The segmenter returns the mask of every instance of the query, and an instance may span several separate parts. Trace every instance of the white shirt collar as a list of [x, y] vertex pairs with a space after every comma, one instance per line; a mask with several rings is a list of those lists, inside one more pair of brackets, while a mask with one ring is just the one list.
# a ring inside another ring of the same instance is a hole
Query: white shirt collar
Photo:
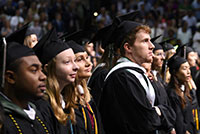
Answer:
[[28, 111], [27, 109], [23, 109], [24, 111], [28, 116], [31, 120], [35, 120], [36, 112], [28, 103]]

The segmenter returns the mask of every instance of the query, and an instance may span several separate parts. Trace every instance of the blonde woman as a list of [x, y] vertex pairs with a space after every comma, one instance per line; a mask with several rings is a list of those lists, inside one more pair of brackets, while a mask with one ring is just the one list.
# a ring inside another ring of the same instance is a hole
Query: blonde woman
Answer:
[[38, 43], [38, 39], [37, 36], [34, 32], [28, 31], [26, 34], [26, 36], [24, 40], [24, 45], [30, 47], [28, 48], [32, 48]]
[[[52, 108], [53, 112], [53, 113], [56, 118], [57, 119], [48, 119], [47, 123], [48, 122], [54, 123], [54, 127], [56, 127], [60, 134], [61, 133], [66, 133], [71, 131], [70, 128], [71, 123], [68, 124], [68, 120], [70, 122], [69, 117], [67, 112], [65, 112], [65, 103], [61, 94], [62, 90], [66, 89], [64, 87], [75, 81], [76, 74], [79, 67], [76, 65], [75, 60], [75, 56], [73, 50], [65, 43], [60, 40], [57, 39], [55, 29], [53, 29], [43, 37], [43, 39], [33, 48], [35, 51], [40, 60], [43, 64], [44, 68], [44, 70], [47, 76], [46, 85], [47, 89], [46, 91], [46, 95], [45, 99], [49, 102], [50, 106], [46, 109], [44, 108], [46, 103], [47, 102], [41, 101], [38, 103], [38, 107], [40, 107], [40, 110], [45, 114], [48, 110], [50, 113]], [[55, 121], [53, 120], [57, 120], [57, 122]]]
[[[81, 46], [73, 41], [69, 41], [68, 44], [73, 50], [75, 54], [76, 58], [76, 63], [79, 67], [79, 68], [75, 82], [69, 86], [68, 85], [68, 90], [64, 90], [63, 94], [65, 101], [70, 104], [65, 105], [69, 107], [66, 107], [70, 113], [71, 117], [74, 117], [74, 132], [78, 134], [99, 134], [104, 133], [104, 131], [102, 127], [101, 120], [98, 111], [94, 102], [90, 94], [89, 89], [87, 86], [87, 79], [91, 76], [92, 64], [87, 53], [82, 46]], [[71, 104], [70, 102], [69, 100], [71, 100]]]

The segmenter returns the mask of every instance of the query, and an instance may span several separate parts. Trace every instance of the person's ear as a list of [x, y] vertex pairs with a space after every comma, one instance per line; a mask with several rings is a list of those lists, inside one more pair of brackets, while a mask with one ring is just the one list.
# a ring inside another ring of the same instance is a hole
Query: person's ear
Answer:
[[47, 73], [48, 71], [47, 67], [48, 69], [48, 64], [45, 64], [44, 67], [44, 73]]
[[5, 73], [5, 77], [6, 81], [10, 84], [15, 84], [16, 80], [16, 75], [13, 71], [9, 70], [8, 69]]
[[124, 47], [123, 45], [125, 51], [127, 52], [131, 52], [132, 48], [129, 43], [125, 42], [127, 43], [124, 43]]

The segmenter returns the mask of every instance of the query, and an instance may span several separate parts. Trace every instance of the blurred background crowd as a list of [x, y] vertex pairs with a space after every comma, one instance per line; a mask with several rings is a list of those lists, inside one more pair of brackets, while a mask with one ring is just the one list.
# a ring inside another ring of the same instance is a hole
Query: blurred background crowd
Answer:
[[159, 42], [167, 38], [174, 38], [174, 40], [170, 43], [174, 45], [179, 44], [184, 44], [189, 43], [189, 46], [192, 46], [200, 55], [200, 0], [100, 0], [102, 1], [94, 0], [1, 0], [0, 5], [0, 36], [6, 36], [10, 34], [14, 31], [28, 22], [31, 22], [31, 26], [29, 29], [30, 31], [34, 31], [39, 39], [48, 31], [54, 26], [59, 34], [61, 35], [65, 33], [72, 33], [81, 29], [85, 29], [92, 28], [97, 30], [112, 23], [114, 16], [122, 15], [131, 11], [140, 10], [141, 12], [140, 16], [136, 19], [139, 21], [149, 25], [152, 29], [151, 38], [161, 34], [163, 36], [157, 41]]

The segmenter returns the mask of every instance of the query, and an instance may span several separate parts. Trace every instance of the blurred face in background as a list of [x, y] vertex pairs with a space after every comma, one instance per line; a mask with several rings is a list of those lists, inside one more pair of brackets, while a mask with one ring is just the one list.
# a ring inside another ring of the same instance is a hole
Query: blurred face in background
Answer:
[[29, 35], [26, 37], [24, 41], [24, 45], [28, 46], [29, 48], [33, 48], [38, 42], [37, 35], [36, 34], [32, 34], [30, 35]]
[[196, 53], [194, 52], [190, 52], [187, 57], [188, 62], [190, 66], [191, 67], [196, 66], [197, 59], [198, 57]]
[[165, 54], [163, 50], [161, 49], [157, 50], [155, 50], [153, 60], [152, 66], [153, 68], [154, 69], [158, 71], [162, 68], [163, 62], [165, 58]]

